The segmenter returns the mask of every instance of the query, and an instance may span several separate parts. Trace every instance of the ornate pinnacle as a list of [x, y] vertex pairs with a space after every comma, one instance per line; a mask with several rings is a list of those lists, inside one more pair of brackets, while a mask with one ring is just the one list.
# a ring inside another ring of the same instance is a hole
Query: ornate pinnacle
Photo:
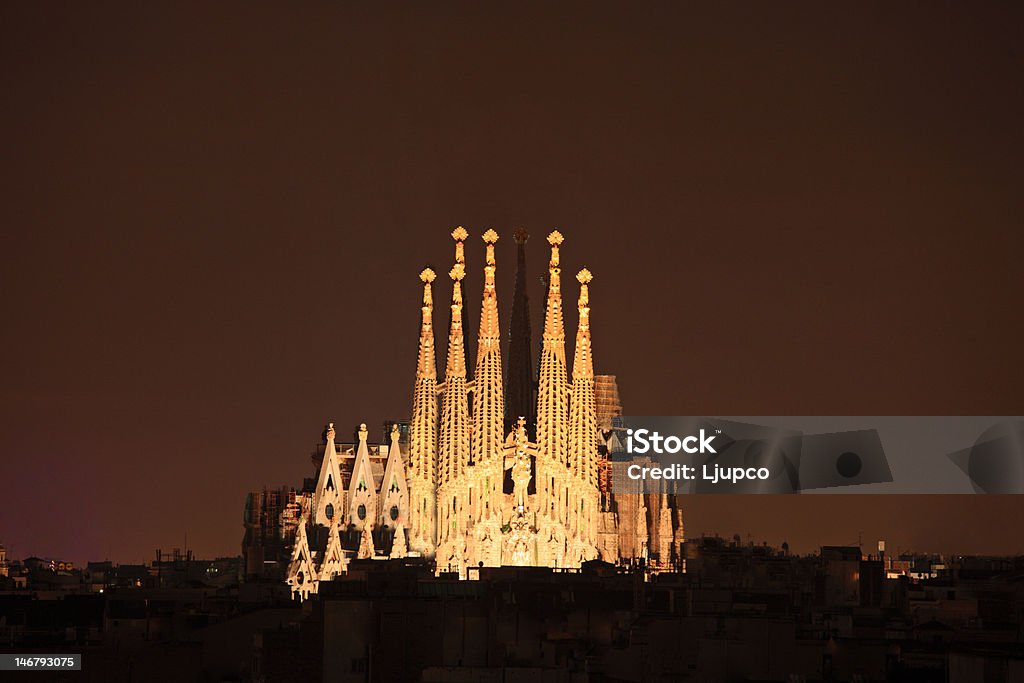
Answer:
[[367, 429], [365, 423], [361, 423], [358, 434], [360, 442], [365, 442], [368, 434]]
[[456, 263], [465, 263], [464, 252], [464, 241], [468, 236], [467, 231], [461, 226], [460, 226], [453, 230], [451, 234], [456, 243], [455, 254], [455, 259]]
[[578, 303], [581, 314], [580, 325], [582, 327], [586, 324], [584, 319], [589, 313], [589, 291], [588, 284], [593, 280], [593, 275], [586, 267], [577, 273], [577, 279], [580, 284], [580, 293]]
[[465, 274], [465, 267], [463, 263], [456, 263], [453, 267], [449, 272], [451, 279], [456, 281], [460, 281], [464, 278]]
[[427, 268], [420, 273], [420, 280], [424, 283], [423, 302], [424, 313], [428, 313], [433, 306], [431, 288], [431, 284], [434, 280], [436, 276], [434, 270]]
[[334, 423], [330, 422], [328, 426], [327, 435], [327, 440], [334, 440], [336, 433], [334, 429]]
[[551, 251], [550, 268], [554, 269], [559, 266], [559, 245], [565, 240], [559, 231], [555, 230], [548, 235], [547, 240], [551, 247]]
[[529, 237], [529, 233], [526, 228], [520, 227], [513, 232], [513, 237], [517, 244], [525, 244]]
[[500, 237], [493, 229], [489, 229], [481, 236], [486, 244], [486, 263], [488, 267], [486, 271], [489, 283], [493, 278], [493, 268], [495, 264], [494, 251], [494, 245]]
[[400, 438], [399, 428], [397, 424], [393, 424], [391, 433], [391, 437], [392, 447], [396, 444]]

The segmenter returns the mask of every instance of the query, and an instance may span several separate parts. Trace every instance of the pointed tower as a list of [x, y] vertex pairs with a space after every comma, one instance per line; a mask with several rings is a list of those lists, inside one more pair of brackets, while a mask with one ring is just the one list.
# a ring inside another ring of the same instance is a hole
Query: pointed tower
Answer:
[[538, 512], [554, 519], [564, 519], [565, 503], [561, 481], [566, 471], [569, 391], [565, 355], [565, 339], [560, 286], [560, 265], [559, 246], [564, 239], [557, 230], [547, 236], [551, 248], [547, 298], [538, 383], [537, 418], [537, 442], [540, 455], [537, 462], [537, 488], [541, 504]]
[[509, 355], [505, 386], [505, 408], [504, 435], [517, 431], [519, 416], [524, 417], [528, 434], [534, 434], [536, 426], [536, 386], [532, 353], [532, 339], [527, 286], [525, 247], [529, 234], [525, 228], [520, 228], [513, 233], [517, 246], [517, 265], [509, 330]]
[[477, 347], [477, 358], [473, 383], [473, 404], [471, 452], [473, 463], [469, 480], [469, 508], [467, 520], [473, 531], [467, 541], [467, 561], [472, 565], [496, 566], [501, 562], [501, 511], [504, 501], [502, 489], [504, 473], [504, 445], [503, 430], [504, 404], [500, 328], [495, 282], [496, 263], [494, 250], [499, 236], [492, 228], [482, 235], [486, 246], [483, 295]]
[[421, 327], [410, 431], [408, 479], [409, 487], [409, 516], [407, 521], [410, 531], [412, 549], [426, 556], [433, 555], [436, 539], [437, 412], [437, 380], [433, 330], [432, 325], [433, 302], [431, 285], [436, 276], [433, 270], [427, 268], [420, 273], [420, 278], [423, 283], [423, 301], [421, 309]]
[[596, 544], [597, 520], [600, 498], [598, 483], [598, 433], [590, 326], [589, 284], [592, 280], [592, 274], [585, 268], [576, 275], [581, 287], [578, 303], [579, 323], [576, 337], [573, 367], [573, 380], [569, 416], [569, 465], [578, 499], [572, 501], [575, 522], [573, 531], [578, 534], [588, 547]]
[[406, 481], [404, 464], [399, 443], [400, 435], [397, 424], [392, 427], [391, 438], [391, 443], [378, 497], [380, 504], [378, 518], [382, 525], [394, 528], [404, 527], [407, 523], [409, 516], [408, 504], [409, 496]]
[[473, 424], [472, 461], [476, 464], [485, 464], [503, 455], [503, 425], [504, 416], [502, 367], [500, 349], [501, 343], [495, 282], [495, 265], [494, 246], [499, 237], [494, 229], [484, 232], [483, 239], [486, 244], [486, 264], [484, 270], [485, 278], [478, 338], [477, 357], [473, 385]]
[[339, 514], [343, 507], [343, 495], [341, 487], [340, 465], [336, 449], [334, 423], [331, 422], [326, 432], [326, 443], [315, 493], [314, 514], [314, 523], [323, 526], [330, 526], [335, 516]]
[[462, 321], [463, 302], [461, 284], [465, 274], [464, 241], [469, 234], [460, 226], [451, 233], [455, 243], [455, 263], [449, 274], [453, 281], [451, 317], [445, 378], [442, 400], [438, 442], [437, 501], [437, 542], [439, 546], [457, 530], [465, 530], [462, 508], [466, 503], [466, 474], [470, 453], [470, 429], [464, 335]]
[[348, 522], [360, 530], [371, 529], [377, 522], [377, 495], [371, 467], [367, 442], [367, 431], [365, 423], [360, 425], [358, 436], [359, 442], [350, 480], [349, 487]]

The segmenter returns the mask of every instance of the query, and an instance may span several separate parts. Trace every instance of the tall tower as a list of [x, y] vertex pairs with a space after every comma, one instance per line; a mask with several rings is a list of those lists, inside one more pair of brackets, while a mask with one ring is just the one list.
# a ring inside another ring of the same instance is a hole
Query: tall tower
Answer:
[[498, 236], [492, 228], [483, 234], [486, 250], [482, 304], [477, 347], [477, 358], [472, 386], [473, 396], [471, 455], [472, 464], [469, 482], [469, 506], [468, 523], [472, 528], [472, 534], [468, 540], [468, 562], [474, 565], [482, 561], [487, 566], [500, 565], [500, 509], [504, 502], [502, 489], [504, 452], [503, 433], [504, 404], [501, 353], [501, 342], [495, 281], [496, 264], [494, 251]]
[[545, 322], [538, 380], [537, 423], [537, 440], [539, 455], [536, 462], [539, 526], [543, 536], [547, 536], [538, 552], [540, 562], [549, 566], [561, 566], [565, 558], [558, 553], [559, 544], [564, 548], [564, 521], [568, 511], [566, 482], [569, 392], [565, 355], [565, 339], [560, 286], [559, 246], [564, 239], [557, 230], [547, 236], [551, 249]]
[[578, 535], [589, 554], [593, 556], [592, 549], [596, 543], [599, 502], [598, 476], [598, 432], [590, 325], [589, 284], [594, 276], [585, 268], [576, 275], [580, 285], [578, 305], [579, 321], [575, 344], [569, 423], [569, 467], [571, 475], [577, 486], [576, 490], [577, 498], [571, 502], [573, 517], [572, 531]]
[[509, 354], [505, 388], [505, 409], [504, 434], [517, 431], [519, 417], [524, 417], [528, 434], [534, 434], [536, 427], [536, 386], [531, 346], [532, 340], [528, 293], [526, 282], [526, 269], [525, 246], [529, 236], [527, 229], [521, 228], [514, 232], [514, 238], [517, 245], [517, 265], [509, 330]]
[[467, 503], [467, 473], [470, 457], [470, 431], [464, 333], [462, 323], [463, 302], [461, 284], [465, 274], [464, 241], [468, 235], [461, 226], [451, 232], [455, 243], [455, 263], [449, 274], [453, 282], [451, 317], [445, 378], [442, 401], [438, 444], [437, 503], [437, 523], [438, 565], [463, 567], [465, 558], [464, 538], [465, 524], [463, 510]]
[[473, 382], [473, 423], [472, 460], [475, 465], [484, 465], [503, 454], [503, 422], [504, 414], [502, 368], [500, 348], [501, 343], [495, 282], [495, 265], [494, 246], [498, 239], [497, 233], [492, 228], [484, 233], [483, 239], [486, 244], [486, 264], [484, 268], [484, 286], [478, 338], [477, 358]]
[[413, 399], [413, 410], [410, 425], [409, 460], [409, 511], [410, 545], [413, 550], [432, 557], [435, 547], [436, 525], [437, 439], [437, 380], [433, 330], [432, 325], [433, 302], [431, 285], [435, 278], [435, 272], [428, 267], [420, 273], [423, 289], [422, 316], [416, 376]]

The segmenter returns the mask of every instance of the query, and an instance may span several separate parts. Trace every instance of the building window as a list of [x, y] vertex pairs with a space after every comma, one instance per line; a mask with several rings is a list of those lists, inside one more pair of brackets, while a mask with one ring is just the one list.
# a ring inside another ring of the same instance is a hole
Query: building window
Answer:
[[392, 506], [390, 509], [390, 517], [392, 521], [397, 521], [399, 514], [399, 510], [397, 506]]
[[334, 509], [332, 504], [328, 503], [325, 507], [325, 515], [328, 520], [332, 520], [334, 515]]
[[357, 513], [358, 519], [363, 520], [366, 518], [366, 509], [365, 505], [361, 504], [357, 507]]

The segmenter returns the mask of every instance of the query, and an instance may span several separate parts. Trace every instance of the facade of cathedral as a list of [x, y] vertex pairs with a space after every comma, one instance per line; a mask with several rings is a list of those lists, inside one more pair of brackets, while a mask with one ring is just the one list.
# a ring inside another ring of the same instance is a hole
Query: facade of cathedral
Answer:
[[[562, 297], [561, 234], [555, 230], [546, 238], [550, 247], [543, 333], [534, 382], [525, 276], [525, 231], [517, 231], [518, 259], [509, 344], [510, 367], [503, 372], [497, 294], [495, 285], [497, 232], [485, 231], [484, 283], [473, 376], [468, 375], [463, 321], [466, 231], [454, 229], [455, 262], [448, 274], [452, 289], [444, 376], [438, 376], [435, 352], [433, 270], [422, 271], [423, 298], [412, 412], [405, 435], [396, 423], [387, 446], [369, 444], [365, 424], [360, 427], [357, 443], [347, 447], [337, 444], [333, 423], [326, 431], [316, 482], [296, 498], [300, 513], [288, 536], [292, 543], [286, 579], [300, 598], [316, 592], [320, 583], [346, 571], [349, 559], [418, 556], [432, 559], [438, 571], [465, 575], [471, 567], [514, 565], [572, 569], [593, 558], [615, 563], [649, 558], [652, 540], [667, 565], [682, 543], [682, 519], [675, 500], [649, 501], [658, 505], [652, 517], [643, 495], [630, 495], [627, 502], [612, 494], [606, 460], [608, 428], [600, 423], [595, 383], [599, 381], [605, 394], [614, 389], [614, 402], [601, 401], [602, 411], [620, 411], [614, 377], [595, 378], [591, 343], [589, 286], [593, 275], [585, 268], [576, 273], [578, 318], [571, 369], [567, 360]], [[620, 502], [630, 518], [620, 523]]]

